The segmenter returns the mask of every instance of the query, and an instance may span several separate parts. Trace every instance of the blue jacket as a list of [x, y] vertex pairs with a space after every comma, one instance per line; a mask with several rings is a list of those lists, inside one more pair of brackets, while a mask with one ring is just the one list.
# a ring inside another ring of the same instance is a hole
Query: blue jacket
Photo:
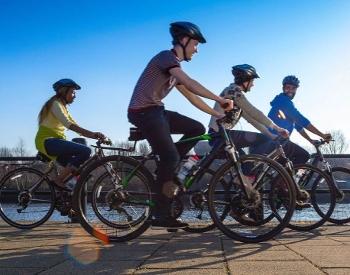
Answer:
[[[283, 93], [281, 93], [274, 98], [270, 103], [271, 107], [272, 107], [268, 115], [271, 120], [280, 127], [287, 129], [291, 134], [294, 128], [298, 131], [300, 131], [304, 128], [310, 125], [310, 121], [301, 114], [294, 105], [292, 101], [288, 96]], [[278, 114], [280, 109], [285, 115], [285, 119]]]

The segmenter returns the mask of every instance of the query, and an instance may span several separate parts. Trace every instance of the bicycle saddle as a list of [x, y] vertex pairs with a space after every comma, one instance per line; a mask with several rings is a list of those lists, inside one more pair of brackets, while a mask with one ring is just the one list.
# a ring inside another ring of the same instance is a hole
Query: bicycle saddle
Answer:
[[49, 158], [44, 154], [40, 152], [38, 152], [36, 156], [36, 159], [43, 162], [49, 162], [52, 160]]
[[143, 134], [140, 129], [139, 129], [135, 127], [131, 127], [129, 131], [129, 136], [128, 140], [131, 141], [137, 141], [145, 139], [145, 136], [144, 138]]

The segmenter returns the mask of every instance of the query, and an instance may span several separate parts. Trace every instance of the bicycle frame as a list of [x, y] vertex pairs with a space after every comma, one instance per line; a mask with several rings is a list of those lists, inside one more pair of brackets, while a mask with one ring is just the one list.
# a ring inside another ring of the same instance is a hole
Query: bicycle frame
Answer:
[[[322, 170], [327, 173], [327, 174], [331, 179], [333, 183], [337, 193], [339, 194], [345, 191], [340, 189], [335, 178], [334, 177], [332, 171], [332, 167], [328, 161], [324, 158], [323, 154], [320, 149], [321, 145], [323, 145], [327, 142], [325, 140], [321, 140], [314, 144], [316, 151], [315, 157], [311, 163], [311, 165], [317, 167], [320, 162], [322, 165]], [[348, 191], [349, 193], [349, 190], [345, 190]]]
[[[91, 146], [95, 148], [95, 152], [94, 155], [87, 160], [79, 167], [75, 173], [70, 175], [63, 180], [63, 182], [66, 182], [72, 178], [77, 175], [80, 175], [84, 168], [86, 167], [93, 162], [105, 156], [103, 151], [104, 149], [111, 150], [121, 150], [122, 148], [111, 147], [107, 147], [101, 146], [102, 142], [103, 141], [99, 140], [95, 143], [97, 144]], [[39, 179], [39, 181], [32, 186], [28, 191], [31, 192], [36, 191], [37, 188], [39, 188], [40, 184], [46, 179], [50, 181], [51, 180], [49, 175], [53, 170], [57, 175], [58, 173], [58, 166], [56, 161], [51, 159], [48, 163], [48, 168], [43, 172], [44, 176], [43, 178]], [[111, 177], [116, 176], [111, 173]], [[112, 170], [107, 169], [108, 173]], [[109, 163], [106, 165], [110, 165]], [[128, 149], [123, 149], [126, 150]]]
[[[240, 161], [239, 154], [228, 132], [223, 125], [223, 121], [218, 120], [219, 132], [217, 133], [211, 133], [185, 139], [179, 141], [176, 143], [182, 143], [205, 140], [206, 141], [210, 141], [219, 136], [224, 139], [218, 146], [214, 146], [211, 152], [202, 159], [199, 163], [196, 170], [189, 174], [186, 178], [184, 184], [185, 189], [189, 189], [192, 185], [196, 178], [201, 177], [210, 166], [215, 159], [222, 159], [222, 154], [225, 153], [226, 155], [226, 159], [231, 160], [233, 164], [234, 172], [237, 172], [239, 179], [240, 187], [247, 197], [250, 198], [252, 192], [248, 188], [248, 184], [243, 174]], [[145, 162], [157, 158], [153, 153], [151, 153], [144, 157], [139, 163], [127, 176], [122, 179], [121, 185], [125, 188], [127, 187], [129, 182], [141, 166], [144, 166]], [[141, 140], [143, 138], [139, 137], [134, 140], [134, 146], [128, 149], [120, 148], [118, 149], [122, 150], [131, 152], [135, 150], [137, 141]], [[149, 202], [149, 205], [154, 205], [154, 202]]]

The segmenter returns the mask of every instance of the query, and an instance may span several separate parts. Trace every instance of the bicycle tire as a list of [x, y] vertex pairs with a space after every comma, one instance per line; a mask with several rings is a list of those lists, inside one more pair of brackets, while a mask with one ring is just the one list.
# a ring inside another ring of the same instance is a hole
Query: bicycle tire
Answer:
[[[55, 189], [46, 176], [40, 171], [36, 169], [28, 167], [20, 167], [9, 172], [1, 179], [0, 186], [0, 215], [7, 224], [20, 229], [31, 229], [39, 226], [47, 221], [54, 211], [56, 198]], [[41, 180], [40, 186], [32, 193], [27, 192], [29, 187], [33, 186], [33, 181], [37, 181]]]
[[[328, 220], [333, 223], [339, 225], [344, 224], [350, 222], [350, 190], [345, 185], [340, 187], [338, 183], [338, 188], [344, 192], [344, 197], [340, 202], [336, 202], [335, 207], [332, 214]], [[343, 167], [333, 167], [331, 171], [332, 173], [332, 181], [333, 179], [337, 180], [337, 178], [341, 177], [341, 179], [350, 179], [350, 169]]]
[[[296, 194], [295, 187], [290, 176], [279, 163], [264, 156], [256, 155], [245, 155], [240, 158], [241, 162], [251, 162], [255, 165], [260, 166], [262, 170], [266, 169], [271, 173], [278, 175], [285, 192], [283, 198], [278, 195], [277, 184], [269, 180], [265, 181], [264, 174], [257, 174], [257, 176], [262, 175], [261, 181], [264, 185], [259, 187], [259, 192], [264, 193], [261, 202], [264, 208], [264, 215], [271, 216], [270, 212], [274, 213], [275, 218], [266, 223], [248, 224], [237, 222], [236, 218], [231, 216], [230, 212], [235, 212], [238, 207], [232, 203], [240, 196], [236, 191], [236, 187], [235, 179], [237, 175], [232, 174], [233, 165], [233, 161], [227, 161], [217, 172], [210, 183], [209, 188], [209, 208], [211, 216], [216, 226], [227, 236], [238, 241], [248, 243], [255, 243], [268, 240], [280, 233], [287, 225], [293, 213], [295, 205], [295, 196]], [[279, 209], [275, 206], [278, 200], [283, 200], [284, 204], [280, 204]], [[259, 235], [256, 231], [265, 229]], [[218, 204], [217, 208], [219, 213], [216, 213], [216, 204]], [[223, 181], [226, 185], [220, 188], [220, 184], [224, 185]], [[216, 192], [217, 184], [219, 188]]]
[[[140, 163], [132, 157], [121, 156], [117, 155], [112, 155], [101, 158], [88, 165], [83, 171], [78, 181], [73, 197], [73, 204], [83, 228], [91, 235], [101, 240], [106, 243], [115, 242], [124, 242], [136, 238], [144, 232], [150, 227], [150, 223], [151, 211], [150, 207], [146, 207], [145, 213], [138, 223], [130, 225], [128, 228], [121, 228], [111, 222], [107, 222], [103, 219], [101, 220], [98, 215], [96, 215], [96, 207], [91, 207], [93, 210], [88, 213], [84, 213], [83, 201], [87, 198], [89, 198], [89, 192], [88, 187], [97, 183], [94, 179], [93, 173], [97, 173], [100, 168], [105, 174], [106, 170], [104, 167], [108, 163], [113, 163], [114, 172], [121, 173], [126, 172], [128, 176]], [[154, 180], [149, 171], [142, 165], [134, 172], [133, 176], [138, 177], [143, 184], [147, 187], [147, 198], [152, 201], [151, 188]], [[90, 212], [95, 212], [93, 213], [98, 217], [89, 219]], [[88, 190], [88, 196], [84, 196], [85, 189]], [[124, 232], [129, 228], [131, 232]]]
[[[330, 217], [332, 213], [335, 206], [335, 189], [333, 184], [331, 180], [325, 172], [320, 169], [309, 164], [302, 164], [300, 165], [295, 165], [294, 168], [295, 174], [303, 170], [312, 172], [313, 174], [317, 173], [319, 175], [311, 177], [307, 183], [302, 182], [303, 186], [298, 185], [302, 189], [307, 191], [310, 195], [310, 200], [312, 207], [299, 210], [296, 209], [292, 217], [288, 227], [294, 230], [301, 231], [309, 231], [317, 228], [324, 224]], [[306, 220], [305, 214], [307, 210], [307, 213], [308, 216]], [[327, 200], [327, 204], [323, 203]]]

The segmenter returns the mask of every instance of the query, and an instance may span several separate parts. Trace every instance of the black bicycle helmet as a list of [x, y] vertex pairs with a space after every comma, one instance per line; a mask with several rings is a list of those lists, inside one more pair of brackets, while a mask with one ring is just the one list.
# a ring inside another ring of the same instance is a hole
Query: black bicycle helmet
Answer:
[[249, 81], [256, 78], [260, 78], [256, 71], [256, 69], [252, 66], [247, 64], [243, 64], [241, 65], [237, 65], [232, 67], [232, 73], [235, 78], [235, 83], [239, 85], [247, 81]]
[[76, 90], [80, 90], [81, 88], [76, 82], [71, 79], [61, 79], [59, 80], [53, 84], [53, 89], [57, 92], [62, 87], [72, 87]]
[[300, 82], [298, 78], [297, 77], [293, 75], [288, 75], [290, 76], [286, 76], [283, 80], [282, 82], [283, 86], [287, 84], [294, 85], [292, 86], [299, 87]]
[[178, 44], [179, 40], [185, 36], [187, 36], [191, 38], [196, 40], [201, 43], [206, 43], [206, 40], [202, 34], [198, 26], [192, 23], [188, 22], [175, 22], [170, 24], [170, 33], [172, 37], [174, 42]]

